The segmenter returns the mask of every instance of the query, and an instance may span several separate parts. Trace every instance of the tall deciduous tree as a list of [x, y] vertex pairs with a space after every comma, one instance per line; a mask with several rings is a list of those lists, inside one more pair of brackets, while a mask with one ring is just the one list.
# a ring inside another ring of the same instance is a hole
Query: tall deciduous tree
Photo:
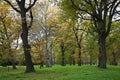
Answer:
[[[21, 19], [22, 25], [21, 23], [22, 27], [22, 32], [21, 36], [23, 43], [24, 52], [25, 56], [26, 70], [25, 72], [34, 72], [35, 71], [34, 68], [31, 58], [30, 52], [30, 48], [31, 48], [28, 42], [28, 32], [30, 27], [32, 26], [33, 18], [31, 9], [35, 4], [37, 0], [32, 0], [34, 1], [30, 0], [29, 3], [29, 4], [27, 8], [26, 9], [26, 4], [27, 0], [14, 0], [13, 2], [16, 2], [17, 3], [17, 7], [16, 8], [13, 4], [12, 1], [6, 0], [3, 0], [6, 2], [17, 12], [21, 15]], [[30, 12], [31, 21], [29, 25], [28, 26], [27, 20], [27, 16], [26, 15], [29, 10]]]
[[[46, 63], [46, 67], [51, 67], [52, 65], [52, 49], [51, 51], [52, 47], [52, 43], [54, 36], [54, 32], [56, 32], [52, 30], [56, 28], [55, 27], [57, 23], [56, 24], [57, 20], [56, 18], [57, 14], [57, 11], [58, 13], [57, 8], [55, 4], [52, 4], [54, 3], [49, 1], [51, 0], [43, 0], [45, 1], [40, 1], [38, 2], [40, 3], [36, 4], [35, 9], [34, 11], [36, 12], [32, 15], [35, 15], [36, 19], [35, 17], [36, 22], [35, 26], [38, 27], [36, 25], [40, 26], [39, 27], [38, 31], [39, 29], [39, 32], [43, 33], [42, 34], [42, 38], [44, 38], [46, 43], [45, 46], [45, 51]], [[40, 7], [42, 8], [39, 8]]]
[[9, 9], [8, 11], [9, 7], [6, 3], [2, 2], [1, 1], [0, 8], [1, 10], [0, 15], [0, 19], [1, 27], [0, 25], [1, 28], [0, 33], [1, 31], [1, 35], [5, 35], [3, 36], [1, 36], [1, 41], [2, 39], [1, 43], [4, 50], [3, 53], [4, 53], [7, 48], [8, 55], [10, 56], [10, 61], [12, 64], [13, 69], [16, 69], [14, 57], [14, 54], [12, 52], [11, 46], [12, 40], [14, 39], [13, 36], [14, 29], [11, 33], [12, 25], [11, 25], [13, 22], [10, 18], [8, 14], [9, 14]]
[[[65, 5], [65, 7], [70, 9], [70, 7], [73, 11], [74, 9], [77, 14], [78, 12], [78, 16], [83, 19], [89, 20], [93, 20], [92, 21], [94, 25], [94, 30], [98, 35], [99, 52], [99, 57], [98, 61], [99, 59], [98, 66], [100, 68], [106, 68], [107, 57], [106, 54], [106, 39], [109, 34], [110, 30], [111, 30], [111, 26], [113, 18], [118, 17], [119, 13], [118, 9], [120, 4], [120, 1], [118, 0], [63, 0], [62, 2], [66, 4], [67, 2], [68, 4], [68, 6]], [[85, 17], [87, 16], [89, 15], [89, 17]]]

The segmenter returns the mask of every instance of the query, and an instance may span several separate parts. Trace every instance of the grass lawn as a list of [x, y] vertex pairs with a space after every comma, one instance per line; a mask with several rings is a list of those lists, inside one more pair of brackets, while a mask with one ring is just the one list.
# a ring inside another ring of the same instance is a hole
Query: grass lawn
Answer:
[[55, 66], [54, 66], [51, 68], [44, 68], [40, 69], [39, 66], [35, 66], [36, 72], [34, 73], [24, 73], [25, 67], [21, 66], [16, 67], [19, 69], [15, 70], [11, 69], [11, 66], [9, 71], [8, 73], [7, 67], [0, 67], [0, 80], [120, 80], [120, 66], [108, 66], [108, 68], [106, 69], [100, 69], [95, 66], [84, 65], [80, 67], [81, 66], [66, 66], [64, 67], [57, 65]]

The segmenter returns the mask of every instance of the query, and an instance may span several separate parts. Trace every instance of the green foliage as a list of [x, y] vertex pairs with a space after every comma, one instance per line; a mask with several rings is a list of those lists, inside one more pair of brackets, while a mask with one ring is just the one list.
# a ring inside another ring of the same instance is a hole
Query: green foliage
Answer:
[[94, 36], [90, 34], [89, 33], [86, 37], [85, 43], [86, 47], [85, 48], [85, 52], [89, 55], [91, 60], [92, 60], [93, 63], [97, 63], [98, 51], [99, 53], [98, 48], [98, 42], [96, 37], [98, 36]]
[[115, 53], [115, 57], [117, 62], [119, 62], [120, 61], [119, 57], [120, 57], [119, 49], [120, 47], [120, 43], [119, 45], [120, 41], [120, 31], [118, 25], [119, 27], [120, 22], [116, 22], [112, 24], [112, 29], [106, 41], [107, 42], [106, 46], [107, 44], [107, 52], [108, 60], [109, 64], [111, 60], [112, 61], [113, 58], [112, 53]]
[[[77, 14], [75, 9], [73, 8], [70, 0], [62, 0], [61, 6], [60, 7], [62, 11], [62, 15], [63, 17], [67, 17], [73, 19], [77, 19], [78, 18], [78, 14]], [[78, 1], [80, 0], [76, 0]], [[63, 15], [63, 13], [64, 13], [64, 14]]]

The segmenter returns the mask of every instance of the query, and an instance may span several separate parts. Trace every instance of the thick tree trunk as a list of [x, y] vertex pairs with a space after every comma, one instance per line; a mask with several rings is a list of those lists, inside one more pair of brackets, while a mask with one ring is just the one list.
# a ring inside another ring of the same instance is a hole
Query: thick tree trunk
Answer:
[[25, 72], [35, 72], [33, 64], [31, 59], [31, 55], [30, 52], [31, 48], [29, 44], [28, 43], [28, 29], [26, 19], [26, 12], [22, 12], [21, 14], [22, 22], [22, 32], [21, 36], [23, 43], [24, 52], [25, 56], [25, 60], [26, 68]]
[[[25, 57], [26, 71], [24, 72], [34, 72], [35, 71], [33, 65], [31, 58], [30, 49], [30, 45], [28, 43], [27, 34], [28, 36], [28, 31], [26, 30], [27, 31], [23, 31], [21, 35], [22, 41], [23, 41], [23, 45]], [[24, 29], [24, 28], [23, 27], [23, 29]]]
[[98, 60], [99, 62], [98, 63], [98, 67], [101, 68], [106, 68], [107, 57], [106, 56], [106, 45], [105, 47], [106, 43], [106, 38], [103, 36], [99, 36], [99, 42], [98, 40], [99, 46], [99, 54], [98, 58], [99, 56]]

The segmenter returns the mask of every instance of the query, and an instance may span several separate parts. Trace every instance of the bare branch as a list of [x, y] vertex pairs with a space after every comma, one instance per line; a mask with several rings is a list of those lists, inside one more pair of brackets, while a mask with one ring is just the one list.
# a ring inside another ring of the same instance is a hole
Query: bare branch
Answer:
[[91, 18], [87, 16], [88, 17], [83, 17], [85, 16], [79, 13], [78, 18], [85, 20], [93, 20]]
[[111, 4], [110, 11], [110, 16], [111, 16], [115, 15], [113, 13], [116, 7], [114, 7], [114, 6], [117, 1], [118, 0], [113, 0], [115, 1], [111, 2], [112, 6]]
[[35, 4], [37, 0], [33, 0], [35, 1], [25, 10], [28, 11], [35, 5]]
[[21, 11], [14, 7], [10, 1], [6, 0], [3, 1], [7, 2], [16, 12], [21, 13]]
[[[31, 28], [31, 27], [33, 23], [33, 16], [31, 8], [30, 11], [30, 16], [31, 20], [30, 23], [28, 27], [28, 29]], [[29, 6], [31, 6], [31, 0], [30, 1]]]

